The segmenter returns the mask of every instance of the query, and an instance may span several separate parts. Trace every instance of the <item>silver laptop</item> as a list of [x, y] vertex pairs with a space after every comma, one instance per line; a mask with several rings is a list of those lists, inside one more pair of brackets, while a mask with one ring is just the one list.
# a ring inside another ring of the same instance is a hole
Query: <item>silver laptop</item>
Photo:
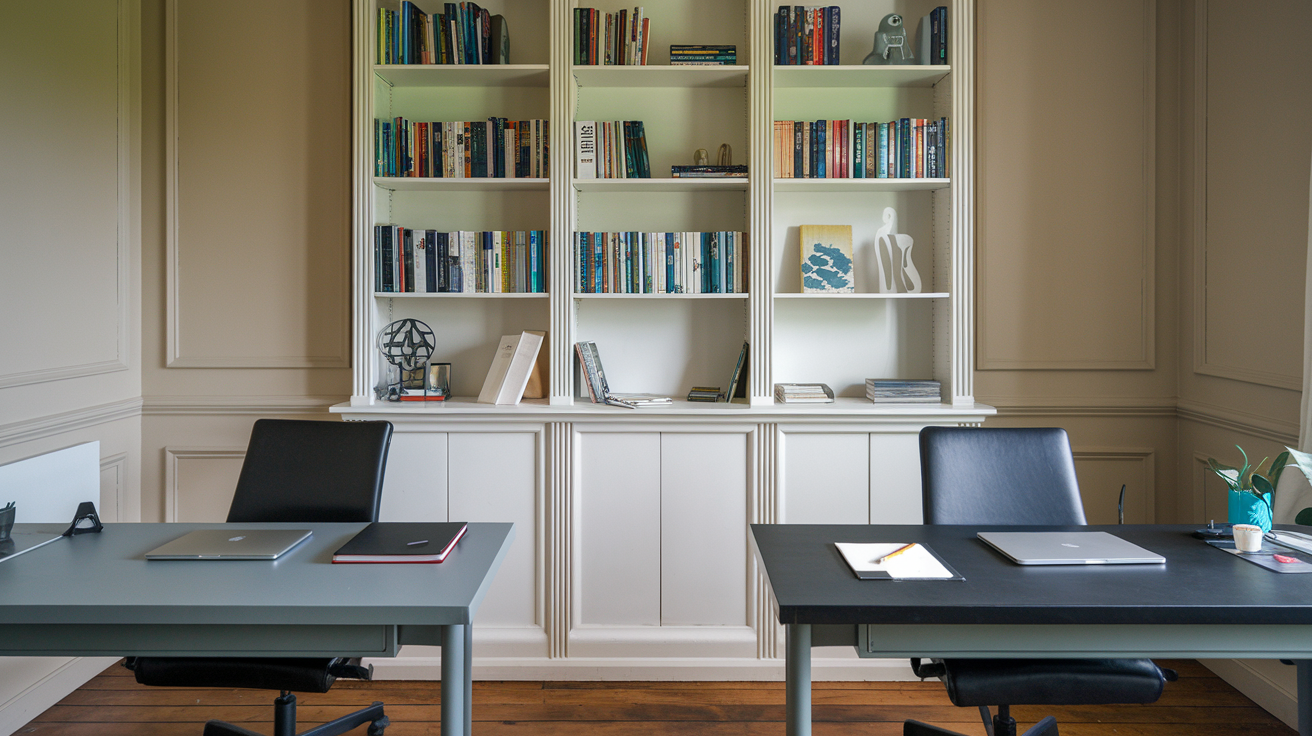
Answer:
[[192, 531], [145, 554], [147, 560], [271, 560], [276, 559], [311, 536], [311, 530], [283, 530], [265, 529], [255, 530], [231, 528]]
[[1082, 565], [1127, 564], [1159, 564], [1167, 562], [1164, 557], [1105, 532], [1036, 531], [1022, 532], [978, 532], [977, 537], [1020, 565]]

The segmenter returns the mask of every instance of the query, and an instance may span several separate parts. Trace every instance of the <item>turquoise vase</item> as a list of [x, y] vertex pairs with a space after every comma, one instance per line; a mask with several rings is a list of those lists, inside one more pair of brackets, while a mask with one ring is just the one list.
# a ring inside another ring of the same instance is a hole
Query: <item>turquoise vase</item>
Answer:
[[1258, 525], [1265, 533], [1272, 530], [1272, 494], [1266, 494], [1260, 499], [1251, 493], [1229, 490], [1228, 521], [1232, 523], [1240, 523]]

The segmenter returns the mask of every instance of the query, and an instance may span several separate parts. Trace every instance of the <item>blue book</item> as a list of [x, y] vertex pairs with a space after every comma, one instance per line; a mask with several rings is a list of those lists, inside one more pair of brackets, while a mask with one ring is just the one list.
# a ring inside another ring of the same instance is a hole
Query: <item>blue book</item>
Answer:
[[827, 149], [826, 134], [826, 121], [822, 120], [816, 122], [816, 130], [817, 152], [815, 157], [817, 171], [816, 178], [827, 178], [826, 164], [825, 163]]
[[674, 234], [671, 232], [664, 233], [665, 247], [665, 275], [666, 293], [674, 293], [674, 286], [675, 282], [674, 271]]
[[604, 289], [604, 233], [593, 233], [592, 251], [593, 269], [592, 289], [594, 293], [602, 293]]

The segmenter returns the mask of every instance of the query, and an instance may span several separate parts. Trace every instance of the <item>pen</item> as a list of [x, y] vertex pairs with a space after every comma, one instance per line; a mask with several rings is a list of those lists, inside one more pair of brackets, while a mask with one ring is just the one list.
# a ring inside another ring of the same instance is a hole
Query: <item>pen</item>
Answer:
[[414, 546], [418, 545], [427, 544], [429, 540], [418, 540], [407, 543], [407, 546]]
[[875, 561], [875, 564], [881, 564], [907, 551], [916, 546], [916, 543], [910, 543], [882, 557]]

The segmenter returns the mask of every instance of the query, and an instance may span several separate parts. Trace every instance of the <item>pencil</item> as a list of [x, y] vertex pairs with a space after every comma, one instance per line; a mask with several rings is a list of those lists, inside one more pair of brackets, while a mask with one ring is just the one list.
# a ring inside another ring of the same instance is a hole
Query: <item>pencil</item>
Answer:
[[875, 564], [881, 564], [909, 550], [918, 545], [915, 543], [910, 543], [882, 557], [875, 561]]

